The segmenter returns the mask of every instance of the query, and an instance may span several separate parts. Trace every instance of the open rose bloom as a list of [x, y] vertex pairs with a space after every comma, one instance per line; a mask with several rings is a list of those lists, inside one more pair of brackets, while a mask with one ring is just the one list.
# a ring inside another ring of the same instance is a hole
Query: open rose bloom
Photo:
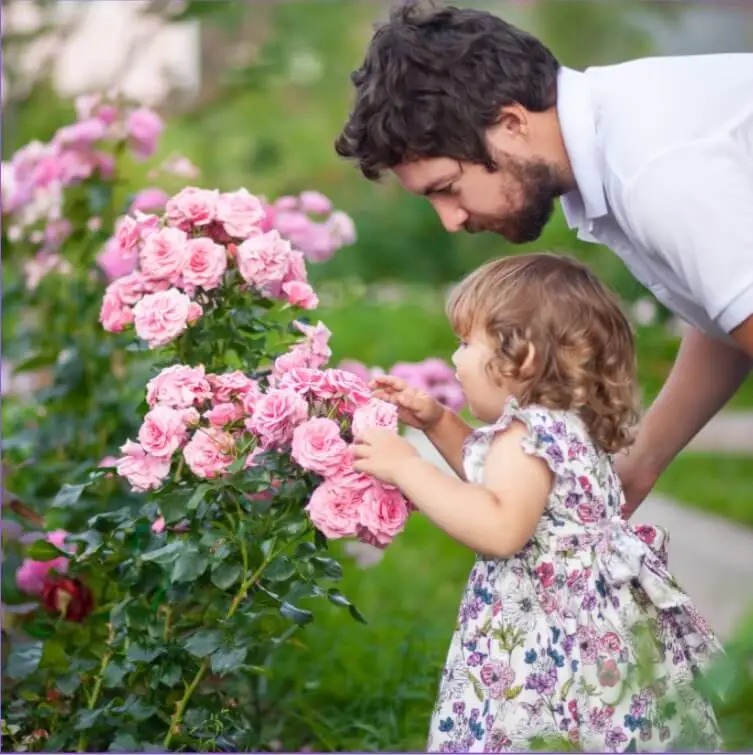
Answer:
[[[154, 349], [172, 342], [201, 317], [207, 307], [220, 300], [228, 287], [240, 288], [253, 294], [306, 310], [315, 309], [319, 300], [307, 280], [306, 253], [299, 246], [310, 249], [311, 241], [304, 230], [287, 228], [288, 237], [277, 228], [279, 216], [274, 207], [243, 189], [233, 192], [188, 187], [166, 200], [164, 214], [160, 216], [134, 210], [134, 215], [121, 218], [107, 251], [109, 269], [130, 272], [114, 279], [105, 291], [100, 313], [100, 321], [107, 332], [119, 332], [132, 325], [138, 336]], [[327, 235], [328, 253], [354, 240], [354, 234], [338, 232]], [[115, 264], [118, 257], [124, 264]]]

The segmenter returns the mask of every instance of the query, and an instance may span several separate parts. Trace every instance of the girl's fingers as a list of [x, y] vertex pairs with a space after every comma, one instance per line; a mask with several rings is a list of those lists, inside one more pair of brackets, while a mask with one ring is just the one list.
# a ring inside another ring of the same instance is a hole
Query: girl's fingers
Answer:
[[408, 386], [406, 381], [398, 377], [387, 375], [380, 375], [372, 379], [369, 384], [372, 389], [381, 387], [384, 388], [389, 388], [395, 391], [404, 391]]

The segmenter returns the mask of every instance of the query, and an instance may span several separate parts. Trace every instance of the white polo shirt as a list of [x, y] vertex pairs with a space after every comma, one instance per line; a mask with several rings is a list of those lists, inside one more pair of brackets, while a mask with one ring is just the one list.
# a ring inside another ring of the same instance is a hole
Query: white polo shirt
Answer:
[[563, 68], [559, 75], [557, 108], [564, 139], [578, 187], [561, 199], [569, 226], [578, 229], [579, 238], [608, 246], [619, 255], [637, 279], [678, 316], [711, 335], [722, 338], [753, 314], [753, 53], [643, 59], [613, 66], [589, 68], [584, 72]]

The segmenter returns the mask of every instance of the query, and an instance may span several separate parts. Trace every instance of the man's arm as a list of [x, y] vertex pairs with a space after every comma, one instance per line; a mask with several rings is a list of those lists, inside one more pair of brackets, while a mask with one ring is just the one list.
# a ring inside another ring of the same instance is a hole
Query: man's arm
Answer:
[[[752, 360], [742, 351], [730, 345], [707, 336], [696, 330], [691, 330], [684, 337], [674, 366], [660, 394], [643, 419], [634, 446], [618, 458], [616, 466], [623, 483], [626, 500], [626, 515], [632, 514], [653, 487], [660, 476], [672, 461], [735, 393], [751, 370]], [[749, 333], [753, 333], [753, 327], [748, 326]]]

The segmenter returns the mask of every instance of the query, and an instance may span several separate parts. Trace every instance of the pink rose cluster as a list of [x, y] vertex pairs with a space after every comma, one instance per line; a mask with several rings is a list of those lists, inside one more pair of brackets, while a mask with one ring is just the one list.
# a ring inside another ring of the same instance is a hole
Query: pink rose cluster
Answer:
[[304, 255], [270, 226], [265, 204], [245, 189], [225, 193], [188, 186], [167, 200], [163, 216], [138, 212], [121, 218], [117, 225], [114, 244], [120, 257], [134, 263], [134, 271], [112, 281], [105, 292], [99, 319], [106, 331], [119, 332], [132, 323], [137, 334], [153, 349], [170, 343], [202, 315], [214, 292], [222, 286], [228, 270], [235, 268], [244, 284], [266, 298], [282, 301], [303, 309], [314, 309], [319, 301], [308, 282]]
[[321, 262], [328, 260], [342, 247], [353, 244], [356, 239], [355, 226], [352, 219], [344, 212], [334, 209], [331, 201], [320, 192], [310, 190], [302, 192], [299, 196], [282, 196], [270, 206], [270, 217], [273, 227], [305, 254], [308, 261]]
[[[460, 411], [465, 404], [463, 392], [452, 368], [445, 362], [436, 358], [428, 358], [422, 362], [412, 363], [404, 362], [396, 363], [387, 373], [402, 378], [414, 388], [427, 392], [440, 403], [453, 411]], [[385, 372], [378, 368], [370, 368], [356, 360], [344, 360], [339, 364], [340, 368], [354, 373], [367, 382], [374, 377]]]
[[9, 241], [15, 242], [27, 237], [46, 252], [54, 252], [72, 231], [63, 215], [64, 190], [68, 187], [82, 182], [96, 175], [105, 180], [112, 179], [114, 168], [113, 147], [125, 143], [137, 159], [145, 159], [154, 153], [163, 129], [163, 122], [154, 111], [111, 101], [97, 95], [86, 95], [76, 99], [77, 121], [59, 129], [48, 143], [32, 141], [17, 151], [8, 162], [2, 163], [2, 214], [7, 217]]
[[147, 403], [150, 408], [135, 439], [125, 442], [116, 465], [118, 474], [127, 479], [135, 491], [157, 490], [170, 475], [174, 461], [179, 457], [197, 478], [210, 479], [227, 474], [233, 463], [242, 458], [245, 469], [258, 465], [261, 454], [286, 454], [298, 467], [317, 476], [319, 483], [305, 508], [313, 524], [328, 538], [354, 537], [380, 547], [386, 546], [405, 526], [411, 507], [398, 490], [353, 470], [352, 440], [367, 427], [385, 427], [397, 431], [397, 416], [395, 407], [374, 397], [366, 384], [350, 372], [325, 367], [329, 352], [326, 342], [329, 331], [322, 325], [301, 327], [306, 338], [278, 360], [266, 385], [238, 371], [209, 375], [202, 366], [173, 365], [161, 371], [147, 385]]

